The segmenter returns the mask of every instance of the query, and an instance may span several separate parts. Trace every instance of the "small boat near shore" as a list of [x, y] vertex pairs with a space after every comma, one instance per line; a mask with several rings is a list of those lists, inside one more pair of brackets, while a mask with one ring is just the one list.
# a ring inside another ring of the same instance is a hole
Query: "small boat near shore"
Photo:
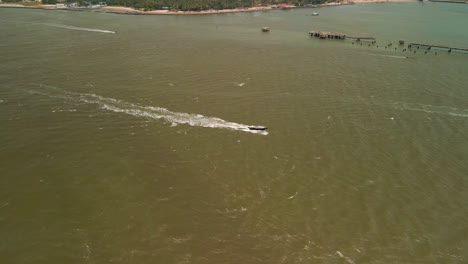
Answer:
[[262, 27], [261, 30], [263, 32], [269, 32], [270, 31], [270, 27]]
[[320, 14], [315, 12], [310, 15], [312, 16], [320, 16], [318, 15]]

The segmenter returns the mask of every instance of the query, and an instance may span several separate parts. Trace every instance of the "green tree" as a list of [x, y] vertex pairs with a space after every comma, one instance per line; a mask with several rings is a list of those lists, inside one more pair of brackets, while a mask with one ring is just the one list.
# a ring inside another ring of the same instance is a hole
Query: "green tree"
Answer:
[[[281, 3], [293, 4], [297, 6], [302, 6], [308, 3], [308, 0], [105, 0], [108, 5], [132, 7], [138, 9], [150, 10], [161, 9], [164, 7], [168, 7], [175, 10], [190, 11], [196, 11], [212, 9], [220, 10], [223, 9], [230, 9], [243, 7], [246, 8], [258, 5], [262, 5], [264, 6]], [[328, 0], [313, 0], [314, 3], [323, 3]], [[57, 0], [44, 0], [48, 2]]]

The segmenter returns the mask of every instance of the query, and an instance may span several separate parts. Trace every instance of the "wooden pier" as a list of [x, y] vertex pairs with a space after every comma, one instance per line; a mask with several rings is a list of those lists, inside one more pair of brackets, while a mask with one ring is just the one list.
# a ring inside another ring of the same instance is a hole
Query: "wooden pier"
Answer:
[[353, 39], [359, 42], [360, 41], [371, 41], [369, 42], [375, 43], [376, 41], [377, 40], [373, 37], [367, 37], [351, 36], [346, 36], [347, 39]]
[[308, 31], [310, 32], [308, 34], [312, 37], [317, 37], [323, 39], [338, 39], [342, 40], [347, 39], [353, 39], [357, 41], [369, 41], [375, 44], [376, 40], [376, 39], [372, 37], [365, 37], [347, 36], [347, 35], [343, 33], [333, 32], [326, 32], [318, 30], [313, 30], [315, 31]]
[[317, 37], [323, 39], [345, 39], [346, 37], [346, 35], [342, 33], [332, 32], [325, 32], [317, 30], [315, 31], [310, 31], [309, 34], [312, 37]]
[[[335, 32], [329, 32], [317, 30], [313, 30], [308, 32], [309, 36], [324, 39], [337, 39], [341, 40], [350, 39], [354, 40], [357, 42], [365, 41], [370, 42], [373, 44], [376, 43], [376, 38], [372, 37], [360, 36], [347, 36], [346, 34]], [[408, 48], [417, 47], [418, 49], [421, 47], [425, 48], [430, 51], [432, 48], [445, 49], [450, 53], [453, 51], [457, 51], [468, 52], [468, 48], [455, 47], [451, 46], [420, 43], [413, 42], [408, 44]], [[398, 42], [399, 45], [402, 46], [405, 44], [405, 40], [401, 38]], [[384, 47], [387, 48], [393, 45], [391, 41], [389, 44]], [[368, 44], [369, 48], [372, 44]], [[394, 48], [397, 50], [397, 47]], [[406, 49], [402, 50], [405, 51]]]
[[433, 47], [436, 48], [445, 49], [449, 50], [450, 53], [452, 50], [456, 50], [468, 52], [468, 48], [453, 47], [449, 46], [439, 45], [430, 44], [422, 43], [410, 43], [408, 46], [408, 48], [410, 48], [414, 46], [422, 47], [426, 47], [429, 49]]

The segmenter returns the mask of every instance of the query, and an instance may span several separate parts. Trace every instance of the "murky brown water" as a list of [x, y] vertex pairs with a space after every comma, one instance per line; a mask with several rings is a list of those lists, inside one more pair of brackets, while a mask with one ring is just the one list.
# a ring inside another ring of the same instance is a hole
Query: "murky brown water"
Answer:
[[[413, 263], [463, 263], [467, 261], [468, 199], [467, 183], [468, 167], [468, 55], [438, 51], [410, 53], [382, 47], [385, 43], [401, 39], [468, 47], [468, 6], [424, 3], [408, 4], [375, 4], [319, 9], [320, 17], [307, 16], [314, 10], [199, 16], [123, 16], [94, 12], [71, 12], [0, 9], [0, 263]], [[378, 37], [379, 48], [339, 41], [323, 41], [308, 38], [306, 33], [312, 28]], [[248, 131], [251, 125], [268, 127], [268, 133]], [[260, 32], [261, 26], [270, 26], [273, 30], [267, 34]]]

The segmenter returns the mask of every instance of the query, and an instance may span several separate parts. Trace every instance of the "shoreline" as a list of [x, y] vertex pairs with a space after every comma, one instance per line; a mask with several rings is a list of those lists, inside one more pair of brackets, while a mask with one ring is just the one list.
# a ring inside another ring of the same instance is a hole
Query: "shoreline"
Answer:
[[[232, 13], [255, 12], [277, 10], [287, 10], [305, 8], [310, 8], [329, 7], [336, 6], [353, 5], [356, 3], [352, 1], [345, 1], [343, 2], [336, 2], [320, 4], [316, 5], [304, 6], [292, 6], [284, 8], [273, 8], [270, 6], [265, 6], [245, 8], [227, 9], [217, 10], [195, 11], [181, 11], [159, 10], [144, 11], [135, 9], [129, 7], [115, 6], [110, 6], [102, 7], [99, 9], [104, 10], [108, 13], [118, 14], [137, 15], [200, 15], [221, 14]], [[412, 1], [418, 1], [416, 0], [409, 0]], [[397, 0], [391, 0], [394, 1], [399, 1]]]
[[215, 10], [197, 11], [182, 11], [160, 10], [145, 11], [122, 6], [104, 6], [96, 8], [78, 7], [58, 7], [55, 5], [38, 5], [28, 6], [14, 3], [0, 4], [0, 8], [21, 8], [32, 9], [51, 10], [74, 11], [102, 11], [113, 14], [130, 15], [199, 15], [222, 14], [232, 13], [255, 12], [277, 10], [285, 10], [303, 8], [315, 8], [341, 6], [368, 3], [399, 3], [418, 2], [418, 0], [355, 0], [353, 1], [349, 1], [328, 3], [306, 6], [293, 6], [281, 9], [282, 8], [272, 8], [271, 6], [267, 6], [244, 8]]
[[417, 2], [421, 2], [418, 0], [353, 0], [353, 2], [357, 4], [368, 3], [404, 3]]

